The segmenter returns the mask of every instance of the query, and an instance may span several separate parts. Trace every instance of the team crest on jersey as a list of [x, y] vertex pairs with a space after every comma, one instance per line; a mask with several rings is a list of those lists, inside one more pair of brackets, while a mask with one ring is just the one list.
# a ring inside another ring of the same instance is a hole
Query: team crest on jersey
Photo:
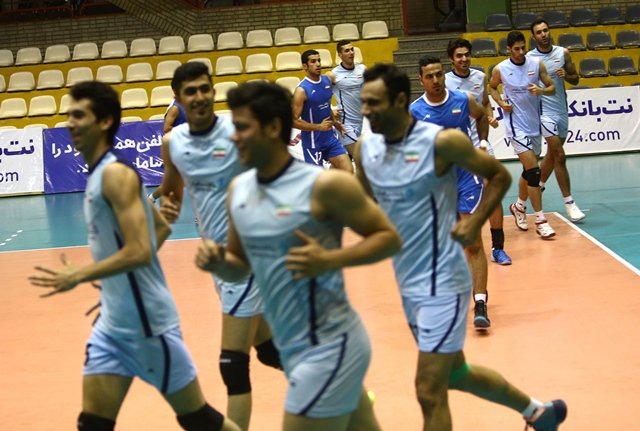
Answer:
[[226, 155], [226, 149], [221, 147], [215, 147], [213, 150], [213, 158], [224, 158]]
[[279, 217], [285, 217], [290, 215], [292, 211], [290, 206], [289, 206], [285, 204], [281, 204], [276, 207], [276, 215]]
[[455, 115], [458, 115], [463, 111], [459, 108], [453, 108], [451, 112], [451, 113]]
[[409, 151], [407, 152], [406, 152], [404, 157], [406, 163], [414, 163], [418, 162], [419, 158], [419, 153], [415, 151]]

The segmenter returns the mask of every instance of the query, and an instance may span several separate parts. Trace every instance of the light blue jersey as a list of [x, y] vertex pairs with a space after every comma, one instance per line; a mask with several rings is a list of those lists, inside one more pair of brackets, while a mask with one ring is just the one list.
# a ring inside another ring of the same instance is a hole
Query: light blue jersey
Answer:
[[[538, 50], [537, 48], [527, 53], [527, 57], [537, 61], [543, 62], [549, 75], [555, 86], [555, 95], [552, 96], [546, 95], [541, 96], [542, 106], [542, 115], [549, 117], [564, 117], [568, 118], [567, 97], [564, 82], [564, 80], [556, 75], [556, 71], [564, 67], [565, 63], [565, 59], [564, 48], [560, 46], [552, 46], [551, 51], [545, 53]], [[539, 82], [540, 87], [545, 85], [541, 82]]]
[[[130, 271], [101, 279], [100, 301], [101, 305], [100, 316], [95, 325], [96, 329], [112, 337], [118, 338], [127, 337], [147, 337], [156, 336], [179, 326], [179, 322], [175, 304], [167, 286], [157, 255], [156, 235], [152, 211], [147, 199], [145, 189], [141, 182], [139, 195], [144, 207], [152, 254], [150, 264]], [[90, 170], [84, 197], [84, 214], [87, 226], [89, 244], [94, 261], [102, 261], [115, 253], [124, 246], [124, 236], [110, 203], [106, 201], [103, 195], [103, 182], [102, 178], [104, 170], [109, 164], [119, 162], [112, 152], [107, 152]]]
[[450, 237], [457, 218], [457, 186], [455, 170], [451, 169], [438, 178], [435, 171], [435, 138], [443, 127], [418, 120], [401, 143], [386, 143], [383, 135], [371, 133], [364, 134], [361, 150], [361, 158], [364, 171], [378, 202], [397, 228], [403, 241], [403, 248], [392, 258], [398, 285], [402, 296], [408, 298], [424, 298], [462, 293], [470, 294], [472, 287], [470, 274], [462, 246]]
[[525, 57], [525, 62], [521, 64], [514, 64], [509, 57], [498, 64], [505, 98], [513, 107], [512, 113], [504, 112], [506, 131], [506, 138], [512, 138], [531, 137], [540, 136], [540, 100], [538, 96], [531, 95], [528, 90], [531, 84], [539, 85], [539, 61]]
[[333, 93], [336, 99], [338, 108], [341, 112], [341, 123], [345, 126], [346, 134], [341, 138], [342, 144], [347, 145], [352, 144], [356, 142], [361, 133], [362, 129], [363, 118], [361, 112], [361, 105], [360, 92], [364, 82], [363, 74], [367, 68], [362, 64], [354, 64], [354, 67], [350, 69], [344, 67], [342, 63], [331, 70], [335, 77], [335, 83], [333, 89]]
[[[448, 72], [445, 76], [445, 86], [450, 91], [462, 91], [471, 94], [474, 99], [479, 106], [483, 107], [483, 99], [486, 83], [485, 74], [478, 70], [469, 68], [470, 72], [468, 76], [464, 77], [456, 74], [454, 70]], [[477, 131], [476, 122], [474, 118], [470, 118], [469, 136], [474, 146], [479, 148], [480, 140]]]

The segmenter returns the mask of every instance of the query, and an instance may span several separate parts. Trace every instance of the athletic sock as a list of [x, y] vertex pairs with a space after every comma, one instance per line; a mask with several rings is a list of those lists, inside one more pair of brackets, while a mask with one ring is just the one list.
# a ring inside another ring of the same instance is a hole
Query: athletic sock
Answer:
[[522, 211], [524, 211], [526, 208], [526, 201], [523, 200], [518, 197], [516, 204], [517, 208]]
[[541, 401], [531, 398], [530, 404], [529, 405], [526, 409], [521, 412], [523, 417], [526, 419], [530, 419], [539, 408], [544, 406], [544, 405]]
[[536, 218], [536, 222], [539, 222], [546, 221], [546, 219], [543, 212], [541, 211], [536, 211], [535, 214]]
[[571, 195], [570, 195], [563, 198], [566, 205], [574, 204], [574, 201]]
[[475, 302], [482, 301], [487, 302], [487, 294], [483, 294], [482, 293], [478, 294], [474, 294], [474, 300]]
[[492, 243], [492, 248], [495, 249], [504, 249], [504, 233], [503, 229], [496, 229], [490, 228], [491, 237]]
[[545, 189], [545, 183], [544, 181], [540, 181], [539, 184], [540, 189], [543, 190]]

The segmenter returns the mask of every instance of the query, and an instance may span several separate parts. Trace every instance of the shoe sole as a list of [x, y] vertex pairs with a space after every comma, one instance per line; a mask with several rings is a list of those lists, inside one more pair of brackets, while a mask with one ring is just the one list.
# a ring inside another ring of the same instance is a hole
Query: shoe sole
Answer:
[[586, 214], [585, 216], [578, 218], [573, 218], [569, 217], [569, 220], [575, 223], [583, 221], [586, 217]]
[[554, 400], [552, 402], [554, 409], [556, 417], [556, 420], [558, 425], [562, 423], [563, 423], [566, 418], [567, 414], [567, 408], [566, 403], [562, 400]]
[[512, 261], [507, 261], [499, 262], [492, 257], [491, 256], [491, 261], [499, 265], [504, 266], [508, 266], [512, 264]]
[[474, 319], [474, 328], [477, 330], [481, 331], [489, 329], [491, 325], [489, 321], [485, 319]]
[[526, 231], [528, 230], [528, 226], [525, 228], [521, 227], [518, 223], [517, 221], [516, 210], [514, 210], [514, 207], [510, 205], [509, 208], [509, 209], [511, 213], [514, 217], [514, 219], [516, 226], [519, 230]]
[[547, 240], [545, 239], [550, 239], [556, 236], [556, 234], [554, 231], [552, 234], [544, 236], [540, 233], [536, 231], [536, 232], [542, 239]]

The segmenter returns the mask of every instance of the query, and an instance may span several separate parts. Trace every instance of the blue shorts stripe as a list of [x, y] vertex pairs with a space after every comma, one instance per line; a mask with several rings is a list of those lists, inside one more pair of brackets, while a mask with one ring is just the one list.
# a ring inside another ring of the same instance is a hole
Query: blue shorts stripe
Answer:
[[432, 351], [433, 353], [437, 353], [443, 344], [447, 339], [451, 333], [457, 321], [460, 309], [460, 299], [461, 295], [459, 293], [456, 297], [456, 310], [452, 320], [446, 332], [443, 337], [435, 347]]
[[234, 316], [238, 309], [244, 301], [251, 289], [253, 285], [254, 277], [252, 273], [249, 278], [246, 286], [244, 290], [238, 300], [233, 306], [229, 312], [228, 314], [232, 316]]
[[164, 369], [161, 386], [160, 393], [166, 393], [169, 387], [170, 379], [171, 362], [171, 358], [169, 348], [166, 340], [163, 334], [159, 336], [163, 353], [164, 361]]

